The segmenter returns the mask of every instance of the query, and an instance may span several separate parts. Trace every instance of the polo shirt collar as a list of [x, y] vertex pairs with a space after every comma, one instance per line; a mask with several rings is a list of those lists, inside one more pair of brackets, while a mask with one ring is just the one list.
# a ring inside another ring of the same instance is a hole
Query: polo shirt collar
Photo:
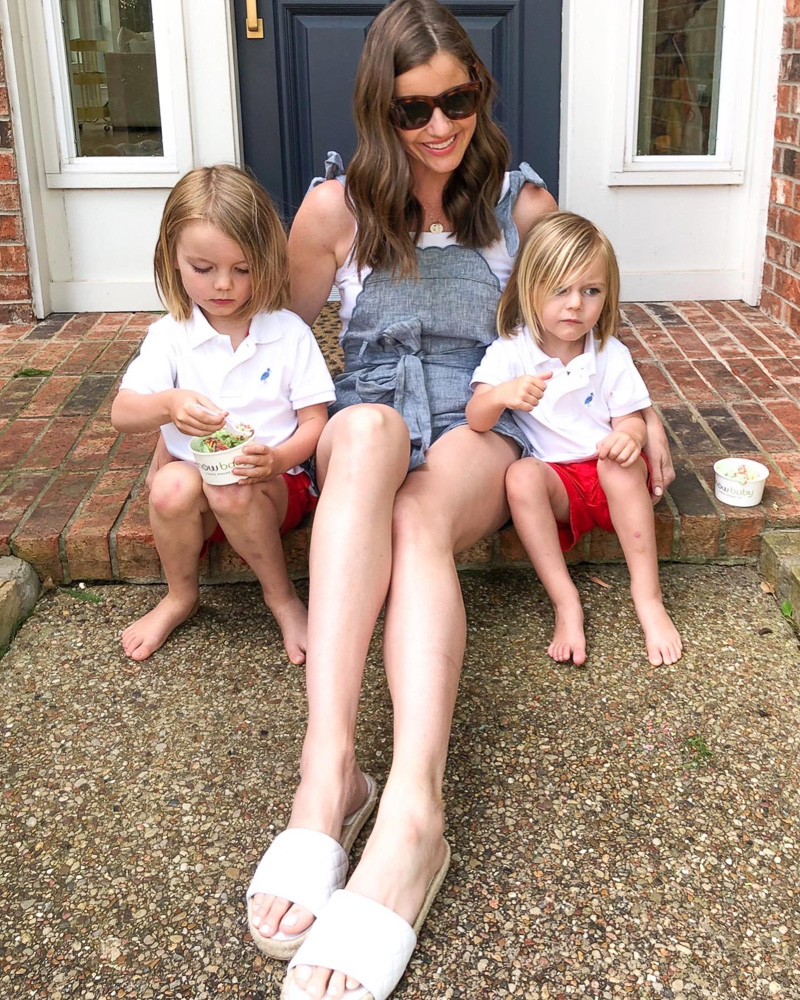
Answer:
[[282, 325], [277, 319], [277, 313], [269, 313], [261, 312], [251, 317], [249, 335], [248, 339], [257, 344], [261, 344], [273, 342], [279, 340], [282, 335]]
[[[259, 313], [251, 318], [249, 333], [247, 340], [254, 344], [260, 344], [272, 342], [280, 339], [282, 331], [279, 323], [270, 321], [273, 314], [265, 313]], [[215, 337], [221, 336], [212, 327], [199, 307], [195, 303], [191, 316], [185, 325], [190, 348], [195, 348]]]
[[193, 308], [192, 314], [186, 324], [186, 332], [190, 347], [195, 348], [215, 337], [219, 336], [208, 322], [201, 309], [195, 304]]
[[589, 377], [597, 373], [597, 352], [596, 341], [593, 329], [587, 332], [584, 352], [572, 360], [565, 366], [558, 360], [548, 356], [534, 340], [530, 338], [530, 344], [536, 373], [547, 371], [559, 371], [563, 370], [571, 374]]

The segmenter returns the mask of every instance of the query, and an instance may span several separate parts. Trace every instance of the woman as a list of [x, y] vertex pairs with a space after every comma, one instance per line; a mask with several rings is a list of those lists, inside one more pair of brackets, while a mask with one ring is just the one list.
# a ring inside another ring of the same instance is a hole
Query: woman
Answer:
[[[308, 193], [289, 237], [294, 309], [309, 323], [315, 320], [335, 279], [341, 293], [345, 371], [337, 380], [337, 400], [317, 450], [317, 474], [323, 489], [311, 540], [307, 676], [309, 720], [290, 825], [264, 857], [248, 893], [251, 932], [261, 948], [275, 957], [288, 957], [312, 926], [307, 940], [291, 963], [284, 992], [294, 999], [340, 996], [362, 984], [379, 1000], [393, 990], [414, 947], [415, 935], [448, 865], [441, 787], [465, 641], [465, 616], [453, 555], [501, 527], [509, 517], [504, 492], [504, 474], [524, 446], [507, 413], [492, 432], [480, 435], [467, 428], [464, 415], [473, 367], [495, 335], [495, 309], [520, 241], [537, 217], [557, 207], [532, 169], [505, 174], [509, 145], [489, 115], [495, 85], [457, 20], [434, 0], [394, 0], [372, 23], [359, 67], [354, 101], [359, 144], [344, 183], [331, 178]], [[384, 660], [394, 711], [393, 759], [374, 828], [346, 891], [327, 898], [342, 882], [348, 861], [336, 841], [349, 845], [371, 807], [372, 785], [355, 763], [354, 732], [364, 662], [375, 622], [385, 599]], [[669, 452], [659, 424], [661, 447], [653, 468], [669, 468]]]

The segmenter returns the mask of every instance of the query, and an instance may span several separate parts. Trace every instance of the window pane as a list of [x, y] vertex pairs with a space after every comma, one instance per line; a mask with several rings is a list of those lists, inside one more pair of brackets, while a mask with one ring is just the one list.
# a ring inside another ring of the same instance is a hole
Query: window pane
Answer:
[[151, 4], [151, 0], [60, 0], [65, 33], [77, 151], [79, 156], [163, 156], [163, 151]]
[[636, 155], [715, 155], [716, 137], [719, 94], [719, 78], [724, 0], [644, 0], [639, 116]]

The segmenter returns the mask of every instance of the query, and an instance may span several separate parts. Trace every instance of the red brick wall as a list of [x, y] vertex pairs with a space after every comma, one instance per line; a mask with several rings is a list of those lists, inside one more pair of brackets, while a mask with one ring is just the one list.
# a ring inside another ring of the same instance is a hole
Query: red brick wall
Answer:
[[0, 323], [27, 322], [33, 319], [29, 273], [29, 266], [20, 203], [20, 196], [13, 142], [13, 134], [2, 46], [2, 39], [0, 35]]
[[775, 140], [766, 245], [766, 261], [764, 270], [761, 306], [764, 311], [796, 332], [800, 332], [800, 0], [785, 0], [784, 25], [778, 91], [778, 107], [775, 129]]

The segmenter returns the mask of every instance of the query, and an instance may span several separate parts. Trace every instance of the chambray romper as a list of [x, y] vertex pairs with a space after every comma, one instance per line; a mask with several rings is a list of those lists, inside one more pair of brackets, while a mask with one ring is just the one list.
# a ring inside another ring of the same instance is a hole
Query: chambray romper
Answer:
[[[390, 271], [365, 270], [359, 274], [351, 258], [337, 272], [335, 280], [342, 296], [344, 372], [335, 378], [336, 401], [330, 405], [330, 413], [358, 403], [383, 403], [401, 413], [408, 427], [411, 444], [409, 471], [423, 464], [428, 447], [447, 431], [466, 422], [464, 411], [471, 394], [470, 380], [488, 345], [496, 338], [496, 309], [520, 240], [511, 213], [520, 189], [526, 181], [544, 188], [544, 182], [526, 162], [509, 174], [495, 211], [502, 237], [486, 254], [451, 242], [444, 246], [417, 246], [418, 278], [393, 280]], [[493, 429], [517, 442], [526, 456], [531, 449], [507, 410]], [[330, 153], [326, 163], [326, 176], [312, 181], [312, 186], [334, 178], [345, 184], [343, 166], [338, 154]], [[502, 278], [490, 267], [490, 258], [503, 258]], [[348, 320], [345, 315], [347, 299], [355, 302]]]

